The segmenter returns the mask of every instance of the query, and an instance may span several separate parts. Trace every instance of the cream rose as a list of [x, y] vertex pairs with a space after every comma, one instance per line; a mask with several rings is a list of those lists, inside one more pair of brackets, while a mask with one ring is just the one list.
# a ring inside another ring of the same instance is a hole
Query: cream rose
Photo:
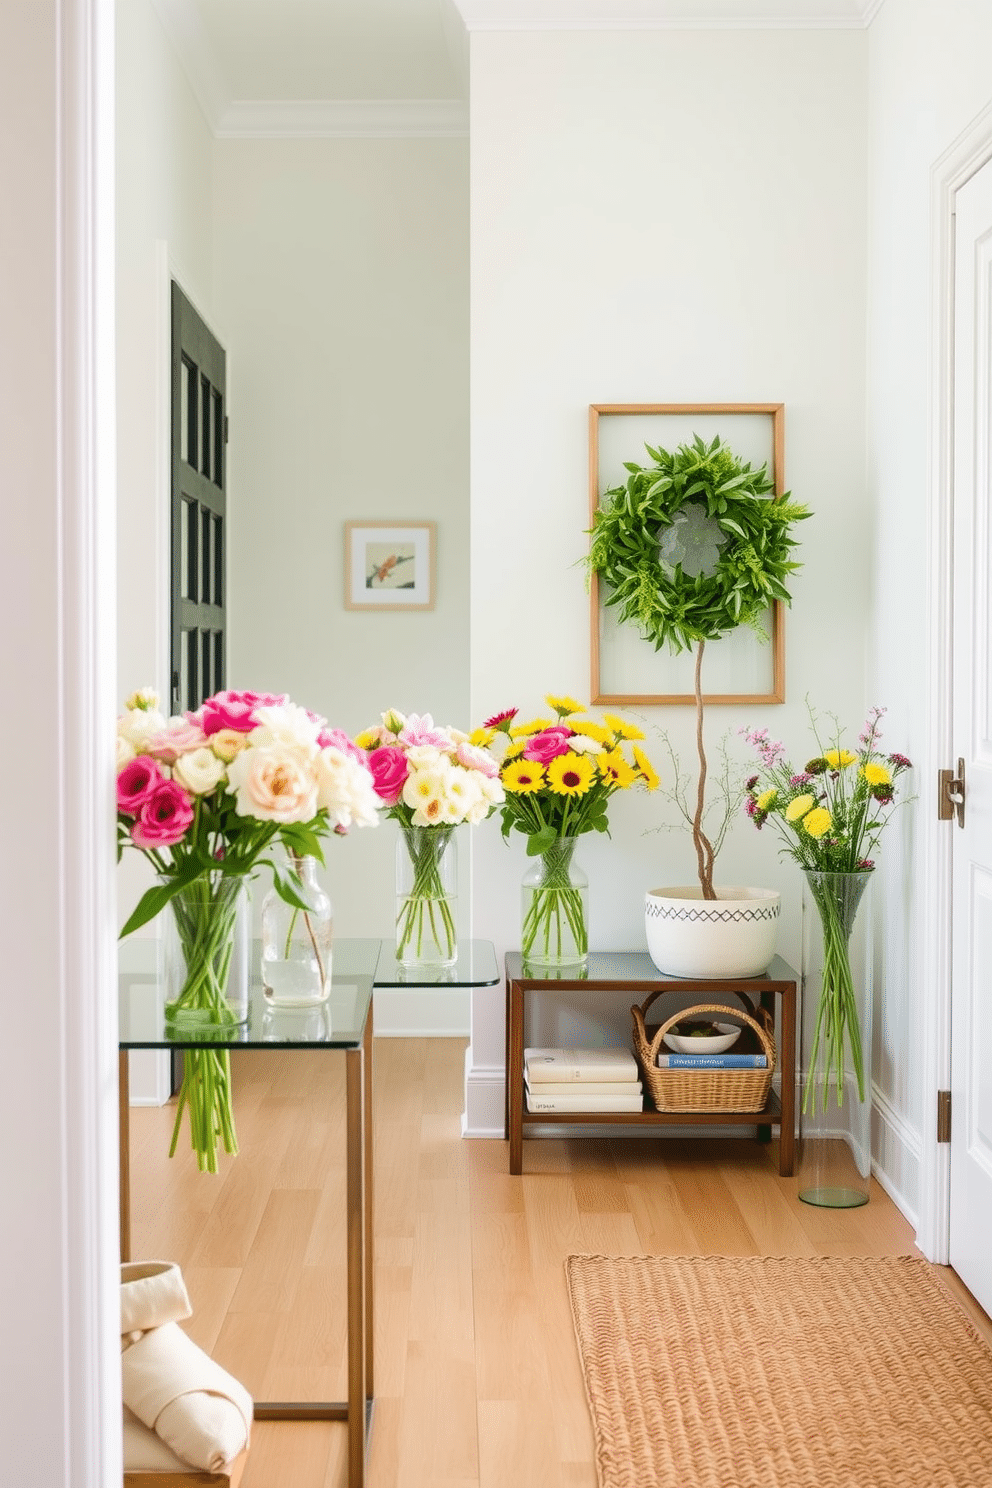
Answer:
[[210, 738], [210, 746], [219, 759], [229, 764], [236, 756], [248, 747], [248, 739], [245, 734], [230, 728], [225, 728], [217, 731]]
[[128, 742], [137, 753], [143, 752], [145, 745], [156, 735], [164, 731], [166, 727], [166, 720], [162, 714], [155, 709], [135, 708], [126, 711], [117, 721], [117, 734]]
[[329, 746], [321, 750], [315, 763], [318, 809], [327, 809], [331, 824], [346, 830], [354, 826], [376, 826], [379, 820], [378, 812], [384, 804], [376, 793], [370, 771], [336, 747]]
[[218, 757], [210, 747], [203, 746], [180, 756], [173, 765], [173, 777], [191, 794], [195, 796], [209, 794], [225, 778], [226, 770], [224, 761]]
[[118, 733], [116, 741], [116, 768], [119, 772], [136, 757], [136, 752], [130, 742]]
[[281, 822], [310, 821], [317, 813], [317, 782], [315, 773], [294, 748], [284, 747], [260, 748], [250, 747], [237, 756], [228, 767], [229, 788], [237, 794], [236, 811], [240, 815]]
[[317, 750], [317, 738], [326, 721], [295, 704], [287, 703], [276, 706], [264, 706], [256, 708], [254, 715], [257, 725], [248, 736], [249, 744], [253, 747], [267, 749], [278, 746], [291, 748], [306, 756], [313, 756]]

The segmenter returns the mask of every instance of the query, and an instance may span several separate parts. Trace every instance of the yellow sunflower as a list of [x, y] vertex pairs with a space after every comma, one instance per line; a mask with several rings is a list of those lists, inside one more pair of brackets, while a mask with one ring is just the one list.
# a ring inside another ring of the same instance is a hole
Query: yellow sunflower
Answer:
[[815, 805], [814, 795], [806, 793], [793, 799], [786, 808], [785, 815], [787, 821], [791, 823], [795, 822], [807, 814]]
[[544, 700], [548, 706], [554, 710], [559, 719], [567, 718], [576, 713], [585, 711], [585, 706], [569, 696], [562, 696], [546, 695]]
[[803, 830], [812, 838], [819, 839], [828, 831], [832, 824], [831, 814], [826, 808], [819, 807], [809, 812], [803, 819], [802, 824]]
[[767, 811], [778, 795], [776, 788], [771, 788], [760, 794], [757, 798], [756, 804], [758, 809]]
[[505, 789], [509, 792], [516, 794], [530, 793], [542, 789], [546, 782], [544, 766], [536, 762], [517, 760], [505, 766], [502, 773], [502, 782]]
[[554, 758], [547, 767], [547, 783], [555, 793], [563, 795], [583, 795], [589, 790], [594, 781], [596, 773], [595, 767], [588, 757], [569, 752]]
[[639, 778], [639, 772], [632, 768], [620, 751], [619, 746], [609, 752], [596, 757], [602, 776], [616, 787], [625, 790]]
[[869, 762], [864, 765], [862, 773], [869, 784], [874, 786], [891, 784], [893, 777], [888, 768], [880, 764]]
[[653, 791], [660, 785], [661, 781], [659, 776], [642, 750], [635, 744], [632, 752], [642, 778], [648, 790]]
[[552, 726], [553, 720], [546, 718], [537, 718], [525, 723], [512, 726], [509, 731], [511, 738], [521, 738], [539, 733]]
[[627, 740], [642, 740], [646, 737], [641, 730], [616, 715], [604, 714], [604, 722], [614, 733], [617, 738]]
[[615, 741], [612, 732], [602, 725], [590, 720], [584, 720], [578, 719], [569, 725], [575, 733], [586, 736], [601, 744], [612, 745]]
[[848, 767], [857, 760], [858, 756], [849, 750], [826, 750], [821, 757], [826, 761], [829, 767], [834, 770]]

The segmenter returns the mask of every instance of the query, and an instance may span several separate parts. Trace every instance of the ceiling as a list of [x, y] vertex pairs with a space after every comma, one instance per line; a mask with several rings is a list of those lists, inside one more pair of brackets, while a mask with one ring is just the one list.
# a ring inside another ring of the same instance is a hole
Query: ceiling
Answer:
[[153, 0], [212, 130], [219, 135], [270, 134], [462, 134], [468, 131], [468, 31], [500, 29], [645, 29], [703, 27], [862, 27], [869, 22], [884, 0]]

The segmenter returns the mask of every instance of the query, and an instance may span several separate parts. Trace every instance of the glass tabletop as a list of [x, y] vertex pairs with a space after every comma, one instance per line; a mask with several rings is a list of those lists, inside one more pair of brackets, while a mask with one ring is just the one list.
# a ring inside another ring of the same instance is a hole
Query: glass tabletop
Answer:
[[648, 952], [590, 952], [584, 965], [565, 965], [558, 967], [528, 965], [518, 951], [506, 954], [506, 971], [509, 979], [536, 982], [590, 983], [604, 988], [614, 983], [639, 982], [655, 984], [684, 982], [686, 989], [711, 986], [715, 989], [733, 985], [735, 981], [750, 982], [765, 980], [769, 982], [795, 981], [798, 975], [781, 957], [775, 956], [764, 974], [756, 978], [725, 979], [721, 982], [704, 978], [677, 978], [659, 972]]
[[380, 939], [340, 939], [334, 944], [331, 993], [326, 1003], [308, 1008], [275, 1008], [266, 999], [260, 976], [260, 956], [257, 945], [253, 948], [248, 1022], [227, 1029], [202, 1032], [194, 1029], [172, 1030], [165, 1028], [158, 942], [149, 939], [125, 941], [119, 947], [119, 1049], [163, 1049], [321, 1046], [334, 1049], [358, 1048], [362, 1043], [372, 999], [375, 971], [381, 948]]
[[483, 940], [458, 940], [455, 964], [445, 967], [401, 967], [395, 956], [395, 941], [383, 939], [375, 973], [375, 986], [385, 988], [443, 985], [467, 987], [496, 985], [502, 980], [493, 944]]

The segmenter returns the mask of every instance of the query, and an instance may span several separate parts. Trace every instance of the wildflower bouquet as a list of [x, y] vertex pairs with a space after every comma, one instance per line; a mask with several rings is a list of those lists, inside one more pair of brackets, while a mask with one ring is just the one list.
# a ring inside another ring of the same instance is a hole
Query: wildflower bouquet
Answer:
[[500, 774], [506, 797], [502, 810], [502, 833], [505, 840], [513, 829], [527, 836], [527, 854], [541, 859], [541, 871], [524, 907], [521, 947], [524, 958], [547, 963], [584, 958], [589, 948], [584, 900], [570, 873], [575, 838], [588, 831], [608, 832], [607, 804], [614, 793], [640, 783], [652, 791], [661, 783], [651, 763], [636, 741], [644, 739], [642, 731], [620, 718], [605, 713], [601, 722], [576, 716], [586, 709], [572, 698], [548, 695], [545, 700], [554, 717], [541, 717], [515, 725], [516, 708], [492, 716], [473, 738], [501, 761]]
[[[181, 944], [184, 965], [181, 984], [165, 1006], [167, 1024], [196, 1028], [200, 1039], [213, 1027], [223, 1035], [238, 1019], [226, 1000], [239, 889], [259, 866], [270, 869], [279, 895], [305, 914], [309, 908], [300, 877], [271, 853], [280, 844], [297, 866], [306, 855], [322, 861], [321, 838], [377, 823], [379, 803], [364, 755], [344, 733], [282, 696], [226, 691], [207, 699], [197, 710], [166, 721], [150, 688], [129, 697], [117, 725], [117, 792], [118, 860], [127, 846], [143, 852], [159, 881], [143, 895], [120, 934], [127, 935], [169, 906]], [[227, 1049], [188, 1051], [170, 1153], [174, 1153], [184, 1109], [189, 1106], [192, 1144], [201, 1170], [216, 1171], [216, 1142], [220, 1136], [228, 1153], [236, 1152]]]
[[[871, 708], [855, 751], [843, 747], [839, 724], [825, 749], [816, 714], [810, 710], [817, 753], [798, 770], [784, 759], [784, 744], [771, 740], [766, 729], [742, 731], [757, 752], [761, 769], [747, 780], [746, 811], [759, 830], [770, 821], [784, 842], [784, 850], [803, 869], [822, 924], [824, 948], [822, 988], [810, 1050], [809, 1069], [814, 1072], [821, 1058], [824, 1109], [831, 1080], [839, 1106], [843, 1095], [844, 1051], [847, 1038], [861, 1101], [865, 1098], [864, 1058], [856, 1009], [848, 944], [859, 904], [874, 865], [880, 836], [896, 804], [897, 780], [912, 764], [902, 753], [886, 753], [879, 748], [882, 707]], [[816, 1080], [808, 1082], [802, 1108], [815, 1101]]]
[[400, 823], [409, 874], [397, 896], [397, 957], [402, 964], [416, 964], [425, 959], [450, 964], [456, 957], [457, 932], [451, 894], [444, 884], [444, 855], [456, 825], [481, 823], [504, 798], [497, 763], [458, 729], [436, 726], [431, 715], [404, 714], [392, 709], [383, 714], [381, 723], [358, 734], [356, 742], [366, 751], [374, 787], [387, 816]]

